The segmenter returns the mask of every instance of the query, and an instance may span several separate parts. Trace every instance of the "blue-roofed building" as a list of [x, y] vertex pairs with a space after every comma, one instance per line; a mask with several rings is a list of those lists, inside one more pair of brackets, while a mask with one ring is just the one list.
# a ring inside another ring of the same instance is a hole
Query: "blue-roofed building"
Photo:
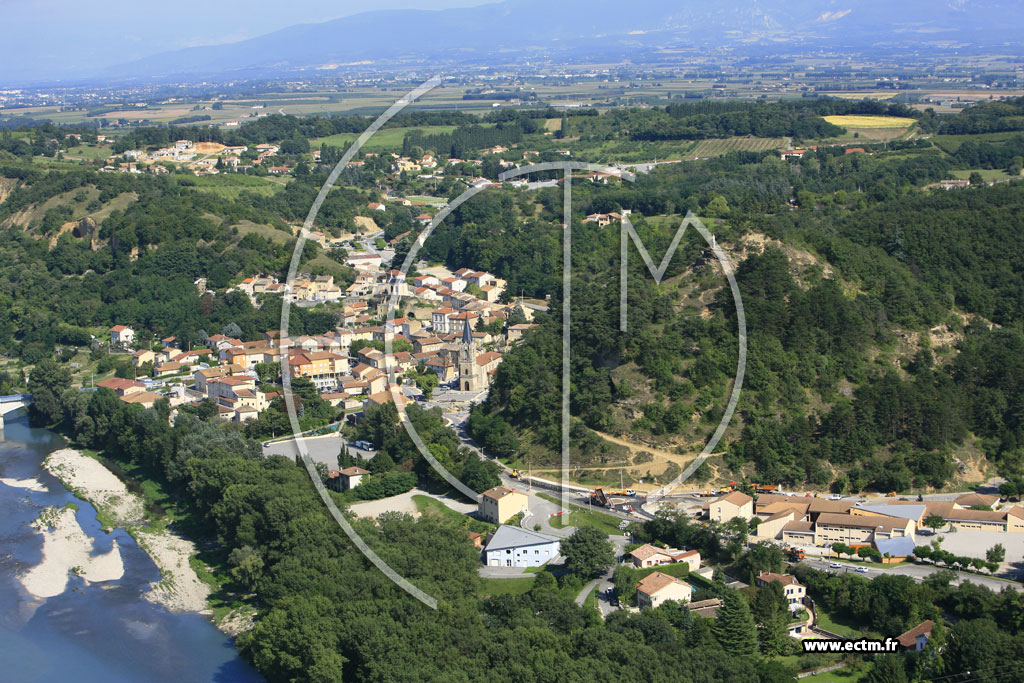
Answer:
[[877, 538], [874, 544], [876, 548], [884, 557], [888, 554], [889, 558], [899, 561], [912, 555], [916, 546], [913, 536], [905, 536], [903, 537]]
[[560, 547], [560, 539], [509, 525], [501, 525], [494, 534], [484, 549], [485, 561], [488, 566], [497, 567], [539, 567], [558, 556]]

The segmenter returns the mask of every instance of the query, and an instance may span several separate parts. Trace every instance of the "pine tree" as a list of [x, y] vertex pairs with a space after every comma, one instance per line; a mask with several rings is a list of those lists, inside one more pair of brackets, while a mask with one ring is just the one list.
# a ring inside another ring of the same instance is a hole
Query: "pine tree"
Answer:
[[357, 464], [355, 458], [349, 453], [346, 442], [342, 447], [338, 455], [338, 459], [337, 460], [339, 469], [346, 469]]
[[756, 627], [747, 602], [737, 591], [731, 590], [724, 595], [722, 608], [718, 611], [713, 628], [714, 635], [724, 649], [733, 654], [740, 655], [748, 655], [756, 652], [758, 645]]
[[783, 655], [788, 652], [790, 641], [787, 631], [787, 627], [789, 620], [789, 612], [782, 586], [778, 581], [773, 581], [768, 585], [759, 589], [750, 603], [750, 609], [758, 630], [758, 637], [761, 652], [766, 655]]

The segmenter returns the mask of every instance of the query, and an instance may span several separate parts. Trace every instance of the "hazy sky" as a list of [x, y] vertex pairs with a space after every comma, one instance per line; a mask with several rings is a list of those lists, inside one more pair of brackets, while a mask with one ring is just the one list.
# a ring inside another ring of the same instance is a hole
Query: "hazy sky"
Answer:
[[178, 0], [169, 3], [156, 0], [0, 0], [0, 26], [4, 27], [0, 48], [0, 88], [5, 80], [68, 75], [88, 67], [102, 67], [177, 48], [235, 41], [263, 34], [295, 24], [317, 22], [371, 10], [406, 8], [437, 9], [478, 5], [495, 0], [376, 0], [372, 2], [351, 0]]

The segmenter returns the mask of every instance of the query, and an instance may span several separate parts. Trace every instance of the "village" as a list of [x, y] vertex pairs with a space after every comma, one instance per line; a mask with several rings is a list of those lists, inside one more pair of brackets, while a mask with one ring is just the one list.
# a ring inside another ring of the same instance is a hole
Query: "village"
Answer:
[[[347, 415], [367, 407], [394, 401], [395, 392], [388, 380], [389, 371], [400, 377], [411, 371], [435, 374], [438, 384], [477, 394], [487, 389], [504, 351], [534, 326], [529, 321], [505, 325], [513, 317], [527, 321], [533, 318], [534, 308], [522, 303], [503, 304], [498, 301], [506, 282], [490, 274], [466, 268], [406, 278], [397, 270], [381, 270], [381, 254], [352, 252], [347, 259], [358, 269], [355, 283], [343, 293], [331, 276], [298, 276], [289, 286], [273, 277], [246, 277], [236, 288], [256, 300], [262, 296], [282, 296], [298, 304], [344, 301], [337, 330], [323, 335], [287, 337], [270, 330], [257, 339], [243, 340], [217, 333], [205, 338], [203, 347], [184, 349], [173, 336], [159, 340], [157, 351], [136, 339], [136, 330], [121, 324], [110, 328], [109, 347], [132, 352], [132, 365], [140, 370], [134, 379], [111, 378], [96, 384], [116, 390], [122, 401], [150, 407], [166, 393], [172, 407], [210, 400], [224, 420], [240, 422], [256, 418], [281, 392], [261, 390], [257, 365], [286, 363], [291, 378], [307, 378], [327, 401]], [[386, 299], [397, 295], [406, 314], [379, 324], [370, 324], [387, 318]], [[410, 379], [403, 379], [398, 396], [414, 397], [418, 393]], [[403, 350], [387, 355], [376, 347], [389, 343]]]

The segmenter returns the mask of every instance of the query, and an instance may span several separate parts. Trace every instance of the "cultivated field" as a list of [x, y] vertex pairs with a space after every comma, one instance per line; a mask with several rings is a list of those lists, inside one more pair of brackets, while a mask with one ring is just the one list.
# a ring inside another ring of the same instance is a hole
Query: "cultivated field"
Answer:
[[786, 142], [784, 138], [770, 138], [737, 137], [733, 138], [700, 140], [687, 154], [687, 159], [692, 159], [716, 157], [735, 151], [745, 151], [758, 152], [781, 148], [785, 146]]
[[242, 192], [250, 192], [265, 196], [270, 196], [282, 190], [286, 183], [278, 178], [252, 176], [237, 174], [220, 174], [213, 176], [200, 176], [187, 179], [187, 184], [201, 191], [212, 193], [229, 200], [235, 200]]
[[[446, 125], [438, 126], [431, 126], [383, 129], [376, 133], [366, 144], [363, 149], [370, 150], [401, 150], [406, 133], [418, 129], [426, 135], [449, 133], [454, 130], [456, 126]], [[346, 148], [359, 136], [355, 133], [341, 133], [332, 136], [310, 140], [311, 149], [319, 149], [320, 145], [325, 143], [330, 146]]]
[[837, 115], [822, 117], [828, 122], [845, 128], [864, 129], [898, 128], [905, 129], [917, 122], [913, 118], [866, 115]]
[[933, 142], [944, 151], [950, 154], [955, 154], [963, 143], [968, 141], [981, 142], [1001, 142], [1022, 135], [1021, 131], [1002, 131], [998, 132], [966, 135], [937, 135], [933, 137]]

